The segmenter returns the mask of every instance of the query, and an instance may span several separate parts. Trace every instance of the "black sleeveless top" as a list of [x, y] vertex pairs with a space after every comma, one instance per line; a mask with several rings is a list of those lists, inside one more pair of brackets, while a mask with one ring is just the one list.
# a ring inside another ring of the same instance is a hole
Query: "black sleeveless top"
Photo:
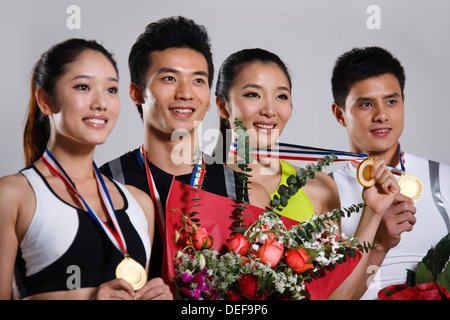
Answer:
[[[151, 197], [148, 185], [145, 166], [142, 162], [140, 147], [123, 155], [103, 165], [100, 169], [103, 174], [112, 178], [124, 184], [135, 186], [145, 192]], [[236, 199], [236, 195], [239, 192], [236, 186], [236, 182], [240, 173], [234, 171], [223, 164], [219, 164], [214, 162], [212, 157], [205, 155], [206, 170], [204, 179], [202, 185], [202, 189], [212, 193], [233, 199]], [[165, 214], [166, 202], [171, 185], [174, 176], [160, 169], [148, 161], [149, 167], [161, 200], [162, 208]], [[154, 239], [150, 264], [149, 278], [161, 276], [161, 272], [163, 256], [163, 246], [160, 233], [157, 227], [155, 227]], [[190, 184], [191, 174], [175, 176], [176, 180], [186, 184]]]

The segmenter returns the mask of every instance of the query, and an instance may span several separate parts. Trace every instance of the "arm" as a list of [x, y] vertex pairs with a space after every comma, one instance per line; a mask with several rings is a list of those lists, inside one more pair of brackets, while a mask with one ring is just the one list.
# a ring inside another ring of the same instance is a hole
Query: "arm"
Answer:
[[[20, 228], [20, 224], [17, 223], [19, 214], [21, 200], [21, 196], [23, 196], [23, 190], [28, 187], [20, 181], [20, 177], [18, 175], [5, 177], [0, 179], [0, 300], [11, 299], [12, 295], [12, 287], [14, 276], [15, 261], [19, 243], [19, 237], [16, 230]], [[27, 199], [25, 196], [23, 199]]]
[[[376, 271], [380, 266], [389, 250], [394, 247], [400, 242], [402, 233], [411, 231], [416, 221], [414, 214], [416, 213], [416, 209], [412, 200], [399, 193], [394, 202], [385, 212], [380, 223], [378, 230], [375, 237], [375, 241], [378, 245], [375, 249], [371, 250], [368, 262], [367, 263], [367, 268], [374, 266]], [[362, 280], [355, 294], [354, 299], [360, 299], [371, 283], [367, 283], [374, 273], [366, 271]]]
[[[389, 208], [399, 193], [400, 189], [396, 180], [392, 174], [385, 165], [384, 161], [381, 160], [376, 162], [372, 170], [372, 174], [377, 182], [373, 187], [363, 189], [363, 197], [367, 205], [364, 209], [357, 229], [355, 235], [358, 239], [360, 243], [366, 242], [373, 243], [380, 223], [387, 208]], [[359, 292], [361, 284], [365, 286], [364, 280], [369, 262], [370, 253], [365, 253], [352, 273], [330, 297], [330, 299], [352, 299], [357, 298], [356, 292]]]

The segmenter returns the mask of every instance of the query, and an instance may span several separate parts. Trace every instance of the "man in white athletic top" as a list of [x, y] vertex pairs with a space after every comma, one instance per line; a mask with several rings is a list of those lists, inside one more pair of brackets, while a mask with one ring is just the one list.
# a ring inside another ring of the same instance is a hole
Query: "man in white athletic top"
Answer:
[[[354, 298], [369, 299], [377, 299], [379, 291], [387, 286], [406, 282], [406, 269], [415, 270], [416, 265], [426, 255], [427, 251], [450, 231], [450, 166], [442, 164], [404, 152], [400, 147], [399, 141], [404, 125], [404, 97], [405, 74], [400, 62], [384, 49], [376, 47], [354, 48], [339, 57], [333, 70], [332, 81], [333, 99], [332, 110], [338, 122], [347, 129], [351, 152], [365, 153], [376, 159], [383, 159], [389, 165], [401, 169], [420, 180], [423, 186], [423, 193], [420, 199], [414, 201], [402, 195], [397, 198], [397, 202], [386, 211], [376, 237], [375, 241], [381, 245], [371, 252], [371, 265], [367, 271], [367, 284], [361, 284], [359, 295]], [[363, 188], [356, 179], [356, 163], [349, 163], [331, 173], [339, 188], [342, 208], [362, 201], [361, 193]], [[353, 234], [360, 218], [356, 215], [342, 220], [342, 231], [348, 235]]]

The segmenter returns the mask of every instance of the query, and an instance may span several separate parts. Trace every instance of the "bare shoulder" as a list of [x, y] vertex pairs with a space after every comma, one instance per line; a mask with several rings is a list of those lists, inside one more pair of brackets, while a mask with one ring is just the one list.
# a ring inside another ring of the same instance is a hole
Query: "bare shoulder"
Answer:
[[[317, 213], [324, 213], [340, 207], [340, 203], [339, 192], [336, 184], [332, 177], [327, 174], [323, 172], [318, 172], [320, 173], [316, 173], [313, 179], [308, 179], [307, 183], [303, 188], [306, 194], [312, 203]], [[299, 168], [294, 166], [295, 170]]]
[[23, 199], [28, 199], [26, 197], [33, 193], [33, 192], [25, 176], [20, 173], [15, 174], [6, 176], [0, 178], [0, 206], [3, 206], [3, 202], [5, 201], [11, 205], [15, 201], [23, 201]]
[[269, 207], [270, 203], [270, 195], [262, 185], [256, 182], [252, 182], [249, 186], [249, 201], [251, 205], [261, 208], [264, 208]]
[[153, 215], [154, 210], [153, 203], [150, 197], [143, 191], [133, 186], [129, 185], [124, 185], [124, 186], [131, 194], [136, 200], [147, 215]]
[[15, 174], [0, 178], [0, 223], [2, 232], [5, 232], [17, 230], [17, 236], [20, 240], [24, 234], [33, 215], [35, 206], [35, 197], [34, 192], [29, 184], [27, 179], [20, 172]]

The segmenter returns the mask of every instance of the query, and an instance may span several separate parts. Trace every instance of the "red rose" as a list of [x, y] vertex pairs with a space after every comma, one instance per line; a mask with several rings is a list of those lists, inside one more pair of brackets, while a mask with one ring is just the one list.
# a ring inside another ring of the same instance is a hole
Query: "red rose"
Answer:
[[227, 290], [226, 299], [227, 300], [243, 300], [243, 298], [240, 294], [236, 292], [231, 290]]
[[238, 280], [241, 294], [249, 299], [253, 299], [256, 295], [258, 288], [258, 279], [256, 275], [248, 274], [243, 274], [245, 275], [241, 275], [240, 279]]
[[286, 263], [296, 274], [302, 273], [311, 268], [313, 268], [313, 264], [306, 264], [307, 260], [311, 258], [302, 247], [298, 249], [292, 249], [288, 250], [285, 254], [286, 258]]
[[[207, 242], [206, 247], [208, 248], [212, 246], [212, 240], [210, 236], [204, 227], [200, 227], [192, 237], [192, 243], [193, 245], [196, 250], [200, 250], [205, 242], [206, 241]], [[187, 242], [189, 241], [187, 238]]]
[[246, 237], [241, 234], [237, 233], [233, 235], [232, 235], [228, 241], [227, 244], [228, 251], [234, 253], [242, 255], [246, 255], [248, 248], [250, 244], [248, 242]]
[[273, 269], [278, 263], [281, 259], [283, 254], [284, 249], [282, 244], [276, 240], [266, 239], [264, 245], [262, 245], [256, 253], [256, 257], [260, 258], [260, 261], [265, 264], [266, 264], [268, 261]]
[[[276, 233], [272, 232], [267, 232], [266, 234], [269, 238], [270, 239], [272, 240], [276, 238]], [[263, 225], [261, 228], [262, 231], [268, 231], [273, 230], [267, 225]]]

